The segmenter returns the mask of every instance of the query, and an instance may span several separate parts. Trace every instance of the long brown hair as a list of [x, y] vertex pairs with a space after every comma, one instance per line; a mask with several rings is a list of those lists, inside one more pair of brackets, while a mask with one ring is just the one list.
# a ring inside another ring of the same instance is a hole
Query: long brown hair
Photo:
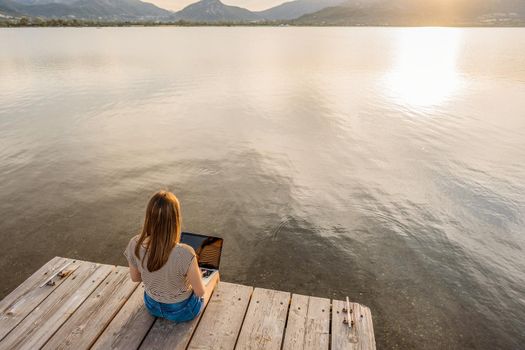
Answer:
[[148, 256], [147, 263], [147, 267], [150, 272], [159, 270], [167, 261], [174, 246], [180, 241], [181, 229], [181, 213], [180, 204], [176, 196], [172, 193], [168, 191], [159, 191], [152, 196], [147, 206], [144, 224], [142, 231], [135, 248], [135, 255], [140, 259], [139, 253], [141, 245], [145, 242], [146, 249], [146, 253], [142, 259], [142, 265], [146, 255]]

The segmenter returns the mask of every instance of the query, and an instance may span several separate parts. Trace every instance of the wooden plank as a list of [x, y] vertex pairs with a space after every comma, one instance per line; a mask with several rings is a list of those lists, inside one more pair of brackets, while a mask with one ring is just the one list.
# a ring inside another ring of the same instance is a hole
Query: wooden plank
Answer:
[[[160, 350], [165, 349], [178, 350], [182, 350], [186, 349], [197, 326], [202, 316], [211, 297], [212, 292], [208, 295], [205, 295], [204, 307], [205, 309], [194, 319], [190, 321], [181, 323], [176, 323], [165, 319], [159, 318], [156, 320], [153, 326], [141, 345], [140, 349], [151, 349]], [[219, 275], [217, 274], [208, 281], [208, 284], [216, 285], [219, 279]]]
[[55, 257], [43, 266], [20, 285], [0, 302], [0, 341], [14, 328], [37, 306], [50, 294], [61, 285], [68, 275], [62, 278], [58, 276], [53, 279], [54, 285], [45, 285], [41, 287], [48, 279], [59, 272], [65, 267], [64, 271], [72, 271], [78, 267], [79, 262], [69, 259], [59, 257]]
[[107, 325], [119, 311], [122, 306], [128, 299], [138, 285], [139, 284], [131, 281], [128, 268], [124, 267], [118, 267], [106, 277], [106, 278], [89, 297], [62, 326], [46, 344], [43, 349], [73, 349], [78, 350], [90, 348]]
[[352, 311], [350, 315], [354, 325], [350, 328], [343, 322], [346, 317], [346, 313], [342, 311], [346, 306], [346, 302], [334, 300], [332, 303], [332, 337], [331, 348], [334, 350], [346, 349], [357, 350], [367, 350], [376, 349], [371, 313], [369, 308], [356, 303], [350, 303], [350, 307]]
[[302, 349], [304, 344], [304, 338], [306, 331], [306, 321], [308, 309], [308, 296], [293, 294], [289, 311], [285, 333], [285, 337], [283, 345], [283, 349]]
[[[187, 323], [177, 324], [164, 320], [156, 320], [145, 309], [143, 301], [143, 288], [130, 281], [128, 269], [124, 267], [114, 268], [110, 266], [55, 257], [36, 272], [0, 302], [0, 349], [39, 348], [45, 345], [46, 349], [64, 348], [87, 349], [99, 335], [92, 349], [130, 349], [143, 348], [198, 349], [271, 349], [280, 349], [281, 342], [284, 350], [297, 349], [328, 349], [328, 337], [329, 301], [325, 299], [298, 295], [293, 296], [286, 330], [284, 333], [290, 293], [256, 288], [249, 302], [253, 288], [224, 282], [219, 285], [202, 317]], [[349, 328], [343, 321], [346, 316], [342, 311], [346, 303], [342, 301], [332, 301], [331, 349], [376, 349], [370, 308], [351, 302], [353, 327]], [[55, 285], [41, 287], [52, 275]], [[62, 270], [71, 273], [61, 277], [55, 275]], [[117, 269], [110, 274], [111, 269]]]
[[0, 342], [0, 349], [34, 349], [39, 348], [43, 345], [82, 303], [111, 271], [114, 267], [107, 265], [103, 265], [86, 262], [82, 262], [78, 268], [62, 283], [61, 287], [57, 289], [51, 294], [38, 306], [16, 327]]
[[137, 349], [154, 322], [155, 318], [149, 314], [144, 304], [144, 285], [140, 284], [122, 307], [118, 313], [99, 337], [91, 349], [121, 349], [126, 350], [133, 349]]
[[283, 346], [283, 350], [329, 350], [330, 314], [330, 299], [312, 297], [294, 294], [291, 302]]
[[253, 288], [246, 286], [224, 282], [220, 282], [211, 299], [193, 336], [188, 349], [195, 350], [213, 349], [230, 350], [234, 349], [235, 345], [249, 302]]
[[305, 338], [304, 345], [304, 349], [324, 349], [328, 350], [330, 341], [330, 311], [331, 303], [329, 299], [314, 297], [309, 297], [308, 313], [307, 317]]
[[290, 293], [260, 288], [256, 288], [253, 293], [243, 325], [237, 342], [236, 349], [244, 350], [245, 349], [272, 349], [279, 350], [281, 346], [290, 298]]

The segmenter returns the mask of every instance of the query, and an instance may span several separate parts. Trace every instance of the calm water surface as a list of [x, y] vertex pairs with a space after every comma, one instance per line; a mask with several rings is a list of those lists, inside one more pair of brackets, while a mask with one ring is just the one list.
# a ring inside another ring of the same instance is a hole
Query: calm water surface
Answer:
[[86, 29], [0, 29], [0, 268], [2, 297], [46, 261], [57, 255], [125, 265], [122, 251], [131, 236], [140, 229], [147, 200], [156, 189], [169, 188], [182, 199], [185, 230], [220, 234], [226, 239], [223, 266], [223, 280], [333, 298], [349, 297], [372, 308], [379, 349], [523, 349], [525, 331], [525, 29], [275, 28], [94, 28]]

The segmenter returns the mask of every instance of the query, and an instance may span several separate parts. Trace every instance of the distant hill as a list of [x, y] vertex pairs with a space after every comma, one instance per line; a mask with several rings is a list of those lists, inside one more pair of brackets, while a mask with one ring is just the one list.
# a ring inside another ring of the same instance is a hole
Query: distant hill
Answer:
[[149, 19], [168, 18], [172, 14], [171, 12], [160, 8], [150, 3], [143, 2], [138, 0], [82, 0], [63, 2], [37, 2], [34, 4], [23, 4], [24, 1], [4, 0], [0, 0], [0, 12], [7, 14], [21, 16], [19, 15], [50, 18], [70, 18], [93, 19], [116, 20], [134, 20]]
[[17, 4], [16, 4], [11, 1], [7, 0], [0, 0], [0, 14], [7, 15], [11, 15], [16, 16], [21, 14], [17, 11]]
[[290, 1], [266, 10], [258, 12], [258, 13], [262, 18], [270, 20], [289, 20], [298, 18], [306, 14], [312, 13], [331, 6], [336, 6], [341, 4], [346, 0], [296, 0], [294, 1]]
[[263, 19], [258, 14], [243, 8], [223, 4], [220, 0], [203, 0], [190, 5], [175, 13], [173, 18], [176, 20], [182, 20], [194, 22], [232, 22], [255, 21]]
[[20, 4], [29, 5], [35, 5], [50, 4], [54, 3], [67, 4], [71, 4], [77, 1], [78, 0], [11, 0], [13, 1]]
[[195, 22], [239, 22], [269, 20], [286, 20], [295, 19], [307, 13], [312, 13], [329, 6], [337, 6], [346, 0], [300, 0], [290, 1], [266, 10], [257, 12], [253, 12], [243, 8], [223, 4], [220, 0], [202, 0], [198, 2], [190, 5], [175, 14], [175, 18]]
[[453, 26], [472, 25], [525, 25], [525, 0], [300, 0], [290, 1], [264, 11], [255, 12], [239, 7], [226, 5], [219, 0], [202, 0], [190, 5], [175, 13], [158, 7], [152, 4], [138, 0], [0, 0], [0, 15], [39, 17], [48, 18], [69, 18], [97, 20], [123, 21], [128, 20], [135, 21], [148, 20], [201, 22], [214, 23], [224, 22], [231, 23], [268, 21], [280, 21], [297, 25], [379, 25], [416, 26], [449, 25]]
[[307, 13], [312, 13], [325, 7], [339, 5], [345, 0], [298, 0], [287, 2], [265, 11], [253, 12], [240, 7], [227, 5], [218, 0], [202, 0], [192, 4], [175, 13], [159, 8], [152, 4], [136, 0], [0, 0], [0, 13], [17, 16], [28, 16], [52, 18], [68, 18], [91, 19], [120, 20], [159, 19], [169, 21], [205, 22], [209, 23], [220, 22], [252, 22], [268, 20], [288, 20], [297, 18]]
[[348, 0], [341, 5], [323, 9], [317, 12], [305, 15], [294, 21], [295, 24], [304, 25], [391, 25], [408, 26], [449, 25], [525, 25], [525, 0], [456, 0], [452, 1], [432, 0], [372, 0], [366, 1]]

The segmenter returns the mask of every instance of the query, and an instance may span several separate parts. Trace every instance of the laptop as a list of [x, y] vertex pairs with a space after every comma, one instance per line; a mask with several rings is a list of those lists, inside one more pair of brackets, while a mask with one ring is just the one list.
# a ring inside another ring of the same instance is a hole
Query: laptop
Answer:
[[196, 253], [200, 270], [201, 270], [204, 284], [208, 284], [212, 277], [219, 271], [219, 267], [222, 250], [223, 242], [222, 238], [210, 236], [187, 232], [182, 232], [180, 242], [192, 246]]

